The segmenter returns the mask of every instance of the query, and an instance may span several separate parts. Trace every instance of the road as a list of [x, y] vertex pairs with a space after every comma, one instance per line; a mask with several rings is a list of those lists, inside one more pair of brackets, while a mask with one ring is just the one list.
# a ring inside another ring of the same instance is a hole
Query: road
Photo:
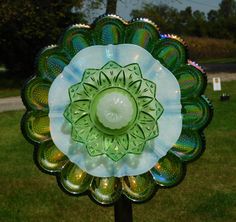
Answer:
[[220, 73], [224, 72], [231, 73], [236, 73], [236, 64], [200, 64], [206, 71], [208, 73], [217, 73], [221, 72]]
[[[21, 110], [25, 109], [25, 108], [20, 97], [7, 97], [9, 98], [4, 98], [0, 99], [0, 112], [9, 111], [17, 110]], [[230, 81], [235, 80], [236, 80], [236, 72], [234, 73], [211, 73], [207, 74], [208, 78], [208, 82], [212, 82], [212, 78], [215, 77], [220, 77], [222, 82]]]
[[9, 98], [4, 98], [0, 99], [0, 112], [8, 111], [19, 110], [25, 109], [25, 108], [20, 97], [7, 97]]
[[222, 82], [227, 82], [231, 81], [236, 80], [236, 72], [234, 73], [227, 73], [223, 72], [219, 72], [217, 73], [207, 73], [208, 81], [209, 82], [213, 83], [212, 82], [212, 79], [215, 77], [220, 77]]

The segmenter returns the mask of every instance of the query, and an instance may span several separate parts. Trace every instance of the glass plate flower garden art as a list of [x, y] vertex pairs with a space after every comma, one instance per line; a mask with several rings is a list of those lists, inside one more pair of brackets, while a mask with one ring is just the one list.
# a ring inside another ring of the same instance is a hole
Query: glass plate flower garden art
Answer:
[[27, 110], [22, 119], [22, 130], [25, 137], [35, 145], [35, 156], [36, 164], [45, 172], [55, 175], [61, 188], [72, 195], [87, 194], [98, 203], [104, 205], [111, 205], [124, 196], [133, 202], [143, 202], [149, 200], [159, 188], [176, 186], [184, 177], [187, 163], [196, 159], [201, 155], [205, 147], [205, 141], [203, 131], [212, 118], [212, 107], [207, 98], [203, 95], [207, 81], [205, 71], [195, 63], [189, 60], [186, 45], [183, 40], [174, 35], [160, 33], [158, 27], [152, 22], [146, 19], [138, 19], [128, 22], [115, 15], [108, 15], [97, 18], [92, 25], [77, 24], [70, 27], [65, 31], [57, 45], [49, 46], [42, 50], [37, 58], [37, 68], [34, 75], [25, 85], [22, 92], [22, 98]]

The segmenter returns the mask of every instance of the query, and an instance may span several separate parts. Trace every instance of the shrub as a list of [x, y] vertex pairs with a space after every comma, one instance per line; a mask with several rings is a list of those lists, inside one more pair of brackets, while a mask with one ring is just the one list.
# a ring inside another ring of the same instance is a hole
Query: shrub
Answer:
[[226, 40], [209, 38], [189, 37], [184, 37], [184, 39], [188, 46], [189, 50], [190, 58], [193, 59], [201, 60], [212, 59], [229, 58], [236, 57], [236, 44], [231, 40]]

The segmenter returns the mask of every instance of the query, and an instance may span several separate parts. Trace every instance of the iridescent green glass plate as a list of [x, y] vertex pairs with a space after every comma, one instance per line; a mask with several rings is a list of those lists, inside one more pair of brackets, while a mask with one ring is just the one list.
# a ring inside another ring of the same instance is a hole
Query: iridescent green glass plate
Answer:
[[197, 159], [202, 153], [205, 148], [205, 140], [203, 131], [211, 120], [213, 113], [212, 105], [203, 94], [207, 83], [206, 73], [196, 63], [189, 60], [185, 42], [175, 35], [161, 34], [155, 24], [147, 19], [136, 19], [128, 22], [115, 15], [100, 16], [92, 25], [75, 24], [67, 29], [57, 45], [47, 47], [41, 51], [37, 59], [37, 67], [35, 76], [26, 83], [22, 92], [22, 99], [27, 109], [21, 123], [23, 135], [35, 146], [35, 158], [37, 166], [46, 173], [56, 175], [60, 187], [68, 193], [76, 195], [87, 194], [100, 204], [109, 205], [114, 203], [123, 195], [134, 202], [143, 202], [149, 200], [160, 187], [171, 187], [177, 185], [185, 176], [186, 163]]

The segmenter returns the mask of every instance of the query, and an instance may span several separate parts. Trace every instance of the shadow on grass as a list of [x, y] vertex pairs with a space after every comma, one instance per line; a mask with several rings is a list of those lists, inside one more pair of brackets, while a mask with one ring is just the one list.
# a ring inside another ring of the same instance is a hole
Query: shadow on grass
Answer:
[[227, 193], [224, 191], [215, 191], [214, 193], [209, 195], [205, 196], [201, 202], [197, 204], [195, 208], [191, 210], [193, 214], [198, 215], [205, 215], [210, 219], [211, 219], [213, 222], [215, 218], [220, 219], [223, 221], [229, 221], [234, 218], [235, 218], [236, 214], [235, 212], [236, 200], [236, 192], [230, 191]]

